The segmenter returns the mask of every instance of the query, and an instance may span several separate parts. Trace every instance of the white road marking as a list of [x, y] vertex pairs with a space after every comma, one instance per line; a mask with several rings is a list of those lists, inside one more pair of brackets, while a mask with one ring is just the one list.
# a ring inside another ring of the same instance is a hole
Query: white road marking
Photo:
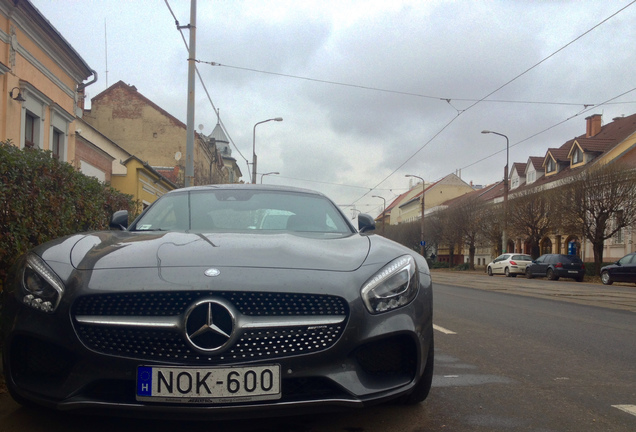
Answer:
[[439, 326], [434, 324], [433, 323], [433, 328], [436, 330], [441, 332], [445, 334], [457, 334], [457, 333]]
[[636, 405], [612, 405], [612, 407], [619, 409], [632, 415], [636, 416]]

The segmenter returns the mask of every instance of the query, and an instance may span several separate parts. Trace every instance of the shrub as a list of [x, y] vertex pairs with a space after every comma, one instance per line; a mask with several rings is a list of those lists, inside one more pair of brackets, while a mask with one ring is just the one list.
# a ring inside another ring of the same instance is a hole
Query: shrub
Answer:
[[137, 204], [130, 195], [125, 195], [102, 183], [75, 170], [70, 164], [52, 159], [51, 152], [34, 149], [21, 150], [7, 142], [0, 142], [0, 281], [4, 280], [8, 270], [14, 259], [34, 246], [55, 238], [83, 231], [106, 229], [112, 214], [115, 210], [126, 209], [132, 214], [137, 210]]
[[469, 263], [464, 263], [455, 267], [454, 270], [461, 271], [465, 271], [469, 270]]
[[[595, 263], [593, 262], [585, 262], [585, 275], [588, 276], [600, 276], [600, 275], [596, 273]], [[614, 262], [604, 262], [601, 264], [601, 268], [607, 265], [614, 264]]]

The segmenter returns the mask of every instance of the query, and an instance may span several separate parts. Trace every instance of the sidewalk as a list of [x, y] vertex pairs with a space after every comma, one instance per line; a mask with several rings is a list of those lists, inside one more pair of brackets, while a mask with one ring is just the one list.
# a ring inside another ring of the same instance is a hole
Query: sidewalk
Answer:
[[606, 286], [601, 283], [585, 282], [580, 283], [570, 279], [561, 279], [557, 281], [551, 281], [544, 278], [528, 279], [520, 275], [515, 278], [509, 278], [502, 276], [488, 276], [484, 271], [457, 271], [442, 269], [431, 269], [433, 284], [448, 285], [528, 296], [595, 306], [636, 312], [636, 284], [622, 284], [616, 283], [610, 286]]

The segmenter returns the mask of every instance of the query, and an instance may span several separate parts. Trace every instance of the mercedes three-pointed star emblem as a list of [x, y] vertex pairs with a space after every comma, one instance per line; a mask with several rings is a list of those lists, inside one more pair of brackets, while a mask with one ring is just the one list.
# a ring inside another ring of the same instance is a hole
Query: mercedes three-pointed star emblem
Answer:
[[185, 322], [185, 336], [192, 347], [199, 351], [207, 353], [215, 352], [223, 349], [231, 339], [235, 324], [235, 317], [231, 310], [231, 306], [226, 305], [223, 301], [215, 299], [207, 299], [199, 301], [190, 307], [186, 313]]

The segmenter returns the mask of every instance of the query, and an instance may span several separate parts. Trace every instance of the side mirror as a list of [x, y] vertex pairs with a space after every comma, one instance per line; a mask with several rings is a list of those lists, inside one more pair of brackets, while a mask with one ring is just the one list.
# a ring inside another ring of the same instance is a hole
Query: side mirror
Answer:
[[358, 228], [361, 233], [367, 232], [375, 230], [375, 221], [370, 215], [362, 213], [358, 215]]
[[121, 210], [114, 213], [108, 226], [112, 229], [125, 230], [128, 226], [128, 210]]

